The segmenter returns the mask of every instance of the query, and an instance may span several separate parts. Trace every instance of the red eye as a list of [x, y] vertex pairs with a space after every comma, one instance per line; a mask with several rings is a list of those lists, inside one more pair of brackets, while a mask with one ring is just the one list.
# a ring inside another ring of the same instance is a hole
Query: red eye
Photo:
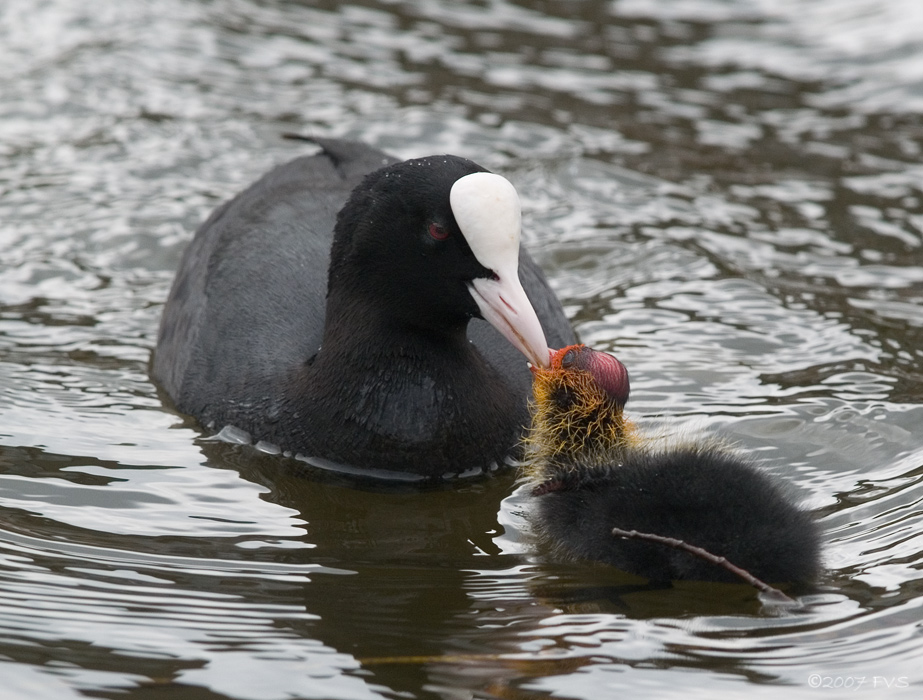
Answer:
[[430, 235], [434, 240], [441, 241], [447, 239], [449, 236], [449, 231], [441, 225], [435, 222], [430, 222], [428, 230]]

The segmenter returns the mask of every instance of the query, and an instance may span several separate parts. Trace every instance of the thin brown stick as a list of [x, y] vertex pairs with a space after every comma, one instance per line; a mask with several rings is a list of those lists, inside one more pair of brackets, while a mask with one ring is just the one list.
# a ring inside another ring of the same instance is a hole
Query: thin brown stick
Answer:
[[296, 140], [303, 141], [314, 142], [314, 139], [309, 135], [305, 135], [294, 132], [283, 132], [281, 135], [282, 138], [288, 140]]
[[612, 535], [630, 539], [639, 539], [660, 544], [685, 551], [723, 568], [737, 576], [777, 602], [792, 603], [796, 602], [780, 590], [764, 582], [745, 570], [728, 561], [725, 557], [716, 555], [702, 548], [689, 544], [682, 540], [634, 530], [625, 530], [618, 528], [613, 528]]

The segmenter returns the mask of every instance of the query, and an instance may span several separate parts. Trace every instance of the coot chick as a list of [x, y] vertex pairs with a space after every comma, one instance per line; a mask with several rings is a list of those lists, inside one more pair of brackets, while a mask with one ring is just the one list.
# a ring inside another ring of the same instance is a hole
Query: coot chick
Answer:
[[796, 506], [780, 485], [739, 453], [715, 441], [662, 447], [652, 446], [622, 413], [629, 394], [629, 377], [623, 365], [613, 356], [576, 344], [552, 353], [549, 367], [534, 367], [533, 425], [527, 440], [530, 452], [527, 464], [535, 498], [534, 526], [539, 536], [563, 555], [605, 563], [656, 581], [685, 580], [736, 581], [732, 573], [692, 554], [660, 544], [613, 536], [613, 528], [643, 532], [680, 540], [724, 558], [762, 580], [775, 583], [807, 583], [817, 576], [820, 569], [819, 531], [810, 516]]
[[164, 310], [153, 365], [153, 375], [179, 409], [216, 430], [230, 424], [293, 453], [353, 469], [436, 477], [493, 468], [515, 450], [528, 419], [530, 376], [522, 354], [538, 365], [547, 361], [548, 342], [573, 342], [573, 333], [559, 303], [538, 266], [519, 248], [520, 211], [517, 193], [508, 181], [461, 157], [443, 155], [400, 162], [361, 143], [317, 139], [321, 153], [296, 159], [275, 169], [210, 214], [185, 253]]

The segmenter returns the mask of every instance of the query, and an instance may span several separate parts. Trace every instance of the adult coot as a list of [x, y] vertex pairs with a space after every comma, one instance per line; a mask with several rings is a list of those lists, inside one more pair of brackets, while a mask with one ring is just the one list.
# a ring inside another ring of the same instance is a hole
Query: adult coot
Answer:
[[680, 579], [736, 580], [727, 570], [681, 550], [659, 544], [613, 536], [613, 527], [673, 538], [704, 549], [768, 582], [809, 582], [820, 572], [819, 535], [811, 516], [798, 508], [775, 482], [739, 454], [716, 441], [654, 448], [622, 413], [629, 394], [628, 371], [615, 357], [577, 344], [552, 353], [549, 367], [534, 367], [534, 421], [527, 440], [530, 452], [527, 462], [535, 499], [534, 526], [539, 535], [562, 554], [602, 562], [657, 581]]
[[516, 192], [508, 181], [461, 157], [443, 155], [400, 162], [364, 144], [318, 139], [322, 152], [277, 167], [210, 215], [185, 253], [164, 310], [152, 373], [181, 411], [216, 429], [231, 424], [262, 440], [328, 465], [430, 477], [481, 471], [501, 463], [516, 446], [528, 419], [529, 375], [526, 358], [536, 365], [547, 361], [548, 344], [574, 342], [571, 327], [539, 268], [519, 247], [520, 208]]

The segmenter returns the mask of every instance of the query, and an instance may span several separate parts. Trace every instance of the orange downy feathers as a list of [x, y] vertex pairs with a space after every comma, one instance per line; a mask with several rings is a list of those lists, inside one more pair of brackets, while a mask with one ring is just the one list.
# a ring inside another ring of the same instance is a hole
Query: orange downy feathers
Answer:
[[619, 450], [637, 442], [636, 427], [624, 416], [623, 409], [628, 387], [620, 402], [602, 387], [592, 373], [574, 361], [578, 354], [595, 352], [582, 345], [572, 345], [552, 353], [549, 368], [532, 367], [533, 383], [532, 424], [525, 440], [527, 456], [527, 470], [540, 479], [550, 475], [547, 470], [564, 466], [555, 458], [566, 456], [568, 464], [580, 461], [591, 464], [603, 459], [610, 464]]

